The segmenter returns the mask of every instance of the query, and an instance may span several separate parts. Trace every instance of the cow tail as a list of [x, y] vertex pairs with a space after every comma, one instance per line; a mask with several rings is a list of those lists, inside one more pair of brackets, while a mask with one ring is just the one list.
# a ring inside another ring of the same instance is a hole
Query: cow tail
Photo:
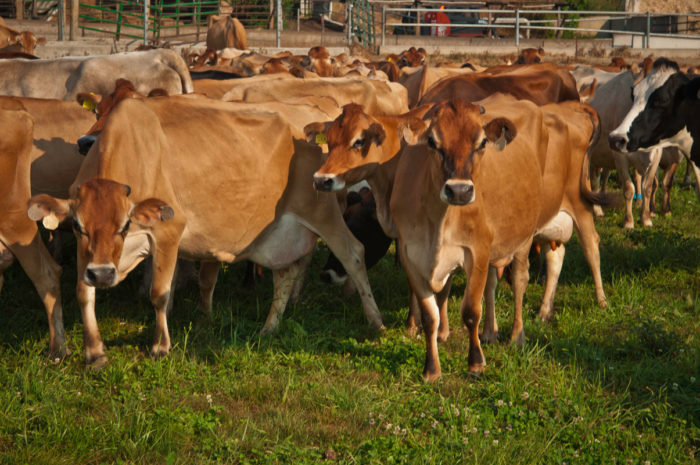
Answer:
[[583, 109], [588, 115], [593, 126], [593, 130], [583, 159], [580, 180], [580, 191], [585, 200], [592, 205], [599, 205], [603, 207], [615, 206], [619, 201], [618, 197], [607, 193], [595, 192], [592, 191], [590, 181], [590, 164], [591, 152], [599, 140], [601, 129], [600, 120], [597, 112], [594, 108], [587, 104], [582, 104]]

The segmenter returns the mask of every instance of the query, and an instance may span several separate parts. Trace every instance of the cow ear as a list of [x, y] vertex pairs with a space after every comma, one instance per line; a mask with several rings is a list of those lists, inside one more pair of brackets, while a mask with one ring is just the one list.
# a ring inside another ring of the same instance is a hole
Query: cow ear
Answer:
[[517, 131], [513, 123], [509, 120], [505, 118], [495, 118], [483, 127], [488, 141], [494, 144], [496, 150], [501, 151], [516, 137]]
[[37, 39], [37, 45], [45, 45], [47, 41], [46, 38], [42, 37]]
[[45, 194], [40, 194], [31, 198], [28, 203], [28, 217], [33, 221], [41, 221], [45, 228], [49, 230], [54, 230], [58, 227], [59, 223], [71, 214], [70, 200], [57, 199]]
[[319, 146], [327, 144], [326, 136], [326, 132], [331, 123], [325, 122], [316, 122], [307, 124], [304, 128], [304, 132], [307, 142], [314, 144]]
[[369, 128], [365, 130], [365, 139], [368, 141], [374, 141], [377, 146], [382, 144], [386, 136], [384, 129], [382, 125], [374, 121]]
[[144, 227], [151, 227], [160, 222], [168, 221], [174, 217], [174, 209], [161, 200], [154, 198], [150, 198], [136, 204], [132, 209], [130, 215], [131, 220], [137, 224]]
[[407, 144], [412, 145], [417, 144], [429, 126], [421, 119], [414, 117], [410, 117], [403, 120], [397, 127], [398, 131]]
[[102, 96], [91, 93], [82, 92], [77, 94], [76, 99], [77, 101], [82, 107], [92, 111], [95, 111], [96, 106], [101, 102]]

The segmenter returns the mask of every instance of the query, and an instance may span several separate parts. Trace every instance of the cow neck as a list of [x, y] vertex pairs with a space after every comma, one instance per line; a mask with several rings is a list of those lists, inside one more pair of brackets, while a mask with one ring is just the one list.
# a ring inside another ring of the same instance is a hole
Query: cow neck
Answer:
[[[377, 169], [374, 171], [373, 175], [366, 179], [374, 194], [377, 211], [377, 218], [382, 228], [387, 236], [395, 238], [399, 236], [390, 213], [389, 204], [392, 192], [402, 145], [397, 129], [399, 120], [392, 117], [375, 117], [382, 125], [387, 134], [385, 139], [381, 146], [381, 152], [382, 156]], [[387, 128], [392, 132], [388, 134]]]

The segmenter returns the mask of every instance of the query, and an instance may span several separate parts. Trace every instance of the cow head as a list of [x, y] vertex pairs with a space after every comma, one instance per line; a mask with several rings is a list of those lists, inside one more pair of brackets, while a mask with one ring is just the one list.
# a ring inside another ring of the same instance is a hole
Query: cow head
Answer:
[[[686, 77], [680, 73], [677, 63], [662, 58], [655, 61], [650, 73], [636, 84], [632, 90], [633, 105], [619, 126], [609, 134], [609, 144], [612, 149], [623, 152], [635, 151], [641, 147], [649, 147], [655, 145], [658, 141], [652, 143], [652, 139], [658, 138], [651, 133], [659, 133], [662, 127], [667, 126], [674, 119], [675, 93]], [[675, 134], [683, 128], [676, 128]]]
[[440, 194], [441, 200], [450, 205], [467, 205], [477, 200], [473, 178], [479, 168], [479, 164], [489, 148], [501, 151], [516, 137], [517, 132], [514, 124], [506, 118], [501, 117], [493, 118], [489, 116], [483, 106], [473, 104], [463, 99], [458, 99], [440, 103], [425, 115], [421, 125], [416, 125], [412, 128], [405, 127], [403, 132], [408, 144], [425, 144], [429, 155], [435, 158], [442, 174]]
[[344, 105], [342, 114], [331, 123], [313, 123], [305, 126], [305, 133], [308, 140], [313, 143], [321, 144], [328, 143], [328, 157], [324, 164], [314, 175], [314, 184], [317, 189], [323, 191], [337, 191], [356, 183], [370, 176], [371, 172], [377, 167], [381, 159], [381, 146], [386, 136], [383, 126], [375, 119], [365, 114], [361, 106], [356, 104]]
[[159, 199], [151, 198], [135, 204], [128, 199], [131, 192], [130, 186], [107, 179], [92, 178], [78, 188], [74, 198], [67, 200], [57, 199], [44, 194], [31, 197], [28, 206], [28, 217], [35, 221], [41, 220], [47, 229], [55, 229], [62, 220], [68, 217], [73, 217], [73, 229], [77, 239], [78, 246], [79, 264], [84, 268], [78, 270], [87, 285], [97, 287], [113, 287], [120, 281], [118, 266], [125, 239], [131, 228], [151, 228], [160, 222], [170, 220], [174, 214], [173, 209]]
[[[109, 114], [116, 106], [120, 101], [130, 98], [147, 98], [143, 94], [139, 93], [131, 81], [120, 78], [115, 81], [115, 89], [112, 94], [105, 96], [98, 95], [91, 93], [79, 93], [76, 97], [79, 104], [85, 108], [89, 109], [95, 113], [98, 121], [88, 130], [86, 135], [82, 136], [78, 139], [79, 152], [85, 156], [104, 127]], [[167, 90], [159, 89], [154, 89], [147, 95], [149, 97], [168, 96]]]

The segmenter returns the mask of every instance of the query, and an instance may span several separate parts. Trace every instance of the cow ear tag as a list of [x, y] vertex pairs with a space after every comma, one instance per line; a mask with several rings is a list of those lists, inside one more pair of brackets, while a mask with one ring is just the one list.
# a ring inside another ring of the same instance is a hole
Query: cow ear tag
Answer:
[[328, 144], [324, 132], [319, 132], [315, 137], [315, 143], [318, 145]]
[[42, 223], [47, 230], [54, 230], [58, 227], [59, 223], [59, 221], [56, 215], [52, 212], [51, 213], [43, 218]]
[[388, 57], [388, 62], [392, 62], [392, 58], [390, 57]]
[[[91, 111], [95, 110], [96, 105], [94, 101], [87, 99], [85, 99], [82, 104], [83, 107]], [[91, 95], [94, 95], [92, 92]]]

